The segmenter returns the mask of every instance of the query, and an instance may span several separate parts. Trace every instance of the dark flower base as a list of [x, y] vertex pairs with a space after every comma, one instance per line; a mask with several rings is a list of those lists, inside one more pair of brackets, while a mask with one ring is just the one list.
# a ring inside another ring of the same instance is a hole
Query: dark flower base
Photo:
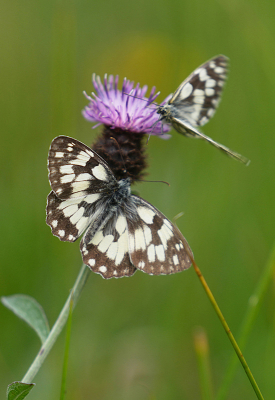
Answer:
[[107, 163], [118, 180], [129, 177], [133, 181], [141, 179], [145, 175], [144, 170], [147, 166], [144, 144], [146, 139], [144, 134], [123, 130], [118, 128], [112, 129], [105, 125], [102, 132], [93, 144], [92, 149], [98, 153]]

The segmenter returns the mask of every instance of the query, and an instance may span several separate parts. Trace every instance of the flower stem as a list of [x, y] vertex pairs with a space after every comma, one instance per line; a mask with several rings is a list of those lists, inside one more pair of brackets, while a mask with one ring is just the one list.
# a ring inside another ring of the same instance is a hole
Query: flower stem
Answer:
[[194, 344], [195, 350], [197, 357], [199, 377], [200, 378], [201, 396], [202, 400], [213, 400], [213, 394], [211, 378], [211, 372], [209, 356], [209, 348], [208, 341], [206, 333], [203, 328], [197, 327], [194, 333]]
[[190, 253], [189, 255], [196, 273], [200, 280], [205, 290], [207, 295], [215, 310], [225, 330], [227, 335], [240, 361], [256, 394], [258, 399], [263, 400], [264, 399], [256, 382], [240, 349], [221, 311], [214, 297], [203, 276], [200, 270], [194, 260]]
[[71, 295], [70, 306], [66, 332], [65, 349], [64, 359], [63, 364], [63, 370], [62, 375], [61, 390], [60, 399], [58, 400], [65, 400], [66, 390], [67, 374], [68, 370], [69, 354], [70, 341], [71, 335], [72, 319], [72, 315], [74, 300], [74, 294], [72, 290]]
[[32, 383], [33, 379], [39, 370], [42, 364], [46, 358], [57, 339], [67, 321], [69, 314], [72, 293], [73, 295], [74, 307], [78, 300], [82, 290], [90, 273], [90, 269], [84, 264], [83, 264], [70, 294], [54, 325], [51, 330], [46, 340], [40, 349], [36, 357], [25, 375], [22, 380], [22, 383]]

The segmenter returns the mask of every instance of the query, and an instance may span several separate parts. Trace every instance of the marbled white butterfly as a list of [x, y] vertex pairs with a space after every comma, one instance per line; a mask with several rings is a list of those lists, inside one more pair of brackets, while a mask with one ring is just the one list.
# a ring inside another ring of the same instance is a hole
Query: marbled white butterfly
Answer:
[[187, 242], [179, 230], [159, 211], [152, 205], [140, 197], [131, 194], [130, 186], [131, 182], [130, 178], [117, 180], [104, 160], [94, 151], [82, 143], [72, 138], [65, 136], [59, 136], [53, 140], [49, 151], [48, 162], [49, 178], [52, 190], [48, 196], [47, 207], [47, 223], [51, 228], [53, 234], [63, 241], [73, 242], [84, 233], [80, 245], [83, 261], [95, 272], [100, 274], [105, 278], [129, 276], [133, 275], [137, 269], [152, 275], [176, 273], [188, 268], [192, 265], [188, 254], [193, 254]]
[[222, 91], [228, 71], [228, 58], [222, 55], [219, 55], [206, 62], [196, 69], [178, 88], [166, 104], [157, 108], [157, 112], [160, 116], [159, 120], [172, 125], [176, 131], [188, 137], [200, 138], [207, 141], [230, 156], [237, 159], [247, 165], [251, 162], [241, 155], [218, 143], [198, 130], [196, 126], [204, 126], [214, 114], [220, 101]]

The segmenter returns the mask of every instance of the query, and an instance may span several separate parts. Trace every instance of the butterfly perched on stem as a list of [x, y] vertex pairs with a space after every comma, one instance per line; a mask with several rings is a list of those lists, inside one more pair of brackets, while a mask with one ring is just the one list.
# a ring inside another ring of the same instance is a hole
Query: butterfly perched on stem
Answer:
[[222, 55], [220, 55], [211, 59], [199, 67], [188, 77], [181, 84], [166, 104], [157, 107], [157, 113], [160, 114], [160, 118], [155, 124], [160, 120], [164, 123], [172, 124], [173, 128], [180, 133], [188, 137], [200, 138], [208, 142], [232, 157], [237, 159], [247, 165], [251, 162], [246, 158], [212, 139], [199, 131], [197, 127], [205, 125], [214, 114], [220, 101], [222, 90], [227, 76], [228, 68], [228, 58]]
[[49, 151], [48, 162], [49, 178], [52, 190], [48, 196], [47, 205], [47, 223], [51, 228], [53, 234], [63, 241], [73, 242], [84, 233], [80, 245], [83, 261], [95, 272], [100, 274], [105, 278], [129, 276], [133, 275], [137, 269], [152, 275], [169, 274], [182, 271], [192, 266], [188, 254], [193, 254], [187, 242], [179, 230], [159, 211], [152, 205], [140, 197], [131, 194], [131, 178], [117, 180], [105, 161], [94, 151], [78, 140], [65, 136], [59, 136], [53, 140]]

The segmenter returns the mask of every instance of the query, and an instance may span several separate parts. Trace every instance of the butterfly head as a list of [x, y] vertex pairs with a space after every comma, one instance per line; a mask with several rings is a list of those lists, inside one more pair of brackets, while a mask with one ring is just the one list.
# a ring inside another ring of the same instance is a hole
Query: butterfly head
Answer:
[[160, 116], [159, 120], [164, 120], [169, 123], [172, 122], [171, 106], [168, 104], [166, 104], [162, 106], [158, 106], [157, 113], [161, 115]]

